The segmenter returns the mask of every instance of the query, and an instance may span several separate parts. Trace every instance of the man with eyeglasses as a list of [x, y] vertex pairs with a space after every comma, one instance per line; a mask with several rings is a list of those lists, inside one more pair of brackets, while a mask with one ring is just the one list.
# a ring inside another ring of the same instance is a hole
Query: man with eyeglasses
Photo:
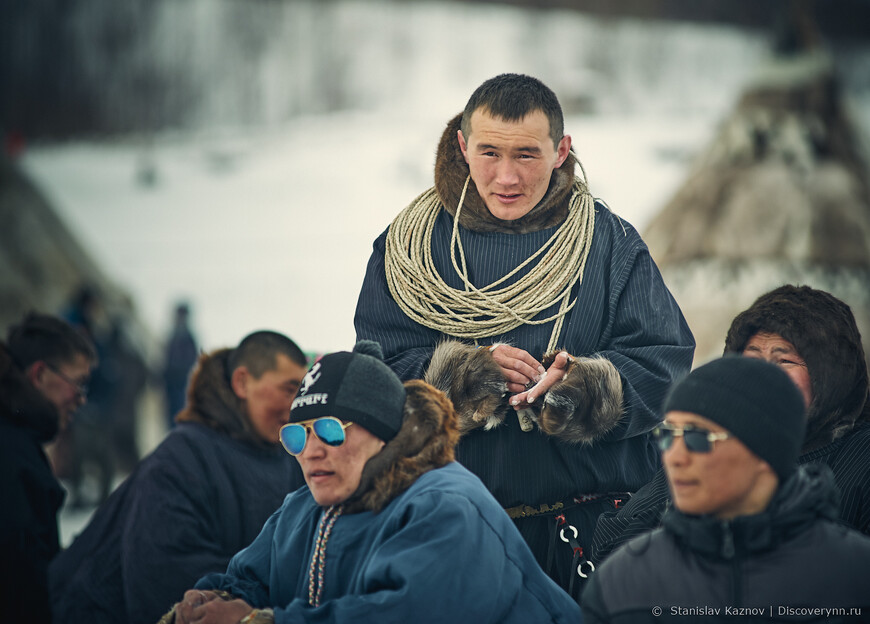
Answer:
[[443, 622], [510, 623], [580, 622], [581, 615], [577, 603], [541, 570], [516, 528], [479, 479], [452, 459], [458, 435], [456, 411], [444, 394], [418, 379], [403, 384], [384, 362], [380, 344], [363, 340], [352, 351], [327, 354], [309, 371], [280, 439], [301, 466], [307, 486], [288, 496], [251, 545], [233, 558], [224, 574], [206, 575], [160, 622], [170, 624], [332, 622]]
[[49, 577], [56, 624], [153, 624], [183, 592], [205, 573], [223, 571], [232, 556], [256, 537], [268, 517], [278, 508], [286, 495], [304, 483], [299, 467], [286, 454], [279, 443], [279, 430], [288, 420], [291, 406], [306, 372], [307, 358], [294, 341], [281, 333], [263, 330], [250, 333], [234, 348], [219, 349], [201, 356], [189, 383], [186, 406], [176, 417], [177, 424], [160, 444], [102, 504], [79, 536], [51, 564]]
[[584, 590], [581, 603], [586, 622], [722, 621], [741, 616], [756, 621], [810, 616], [799, 621], [842, 621], [837, 617], [866, 613], [870, 603], [866, 580], [870, 577], [870, 538], [837, 523], [836, 489], [829, 468], [820, 465], [796, 466], [805, 431], [805, 403], [797, 387], [779, 367], [756, 358], [730, 356], [702, 365], [673, 387], [665, 402], [665, 421], [655, 432], [675, 506], [663, 516], [662, 527], [632, 540], [603, 563]]
[[[766, 360], [780, 367], [791, 378], [803, 397], [807, 410], [807, 426], [798, 462], [802, 464], [825, 464], [832, 470], [835, 483], [840, 492], [839, 517], [843, 523], [870, 536], [870, 379], [861, 337], [854, 315], [848, 305], [827, 292], [807, 286], [783, 285], [761, 296], [748, 308], [735, 317], [726, 335], [725, 352]], [[664, 470], [659, 470], [655, 477], [637, 492], [621, 509], [603, 514], [598, 520], [593, 541], [592, 560], [599, 564], [618, 547], [638, 535], [657, 527], [670, 503], [670, 494]]]
[[67, 426], [73, 414], [86, 400], [88, 378], [97, 358], [93, 345], [70, 325], [54, 316], [30, 313], [18, 324], [9, 329], [6, 344], [0, 343], [0, 474], [3, 508], [0, 512], [0, 584], [6, 597], [2, 602], [4, 620], [12, 622], [50, 622], [47, 574], [48, 562], [60, 551], [57, 518], [65, 493], [55, 477], [43, 448], [63, 428]]

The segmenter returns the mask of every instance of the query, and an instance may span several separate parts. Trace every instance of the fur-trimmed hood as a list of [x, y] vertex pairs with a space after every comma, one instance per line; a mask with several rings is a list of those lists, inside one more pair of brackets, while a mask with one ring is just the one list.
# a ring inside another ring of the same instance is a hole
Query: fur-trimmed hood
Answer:
[[741, 353], [752, 336], [760, 332], [776, 334], [792, 343], [807, 364], [813, 396], [807, 415], [807, 427], [802, 454], [826, 445], [844, 435], [859, 421], [870, 421], [870, 409], [868, 371], [859, 331], [849, 306], [826, 292], [805, 286], [785, 285], [761, 296], [750, 307], [735, 318], [726, 336], [725, 353]]
[[[527, 233], [558, 225], [567, 217], [570, 194], [573, 185], [576, 160], [572, 150], [561, 166], [554, 171], [547, 191], [541, 202], [526, 215], [516, 220], [501, 220], [492, 215], [478, 193], [474, 182], [470, 180], [460, 217], [460, 224], [469, 229], [480, 232]], [[462, 190], [469, 173], [469, 168], [462, 154], [457, 137], [462, 117], [461, 113], [449, 121], [443, 133], [437, 150], [434, 176], [436, 190], [445, 208], [451, 216], [455, 216]]]
[[201, 355], [188, 386], [186, 407], [176, 416], [176, 422], [196, 422], [221, 432], [235, 439], [243, 440], [260, 447], [273, 447], [279, 444], [265, 441], [257, 433], [247, 414], [245, 401], [236, 396], [230, 384], [231, 374], [228, 367], [228, 360], [232, 350], [225, 348]]
[[54, 438], [59, 429], [59, 415], [56, 408], [27, 380], [24, 373], [15, 362], [4, 344], [0, 342], [0, 418], [15, 426], [33, 430], [40, 441], [47, 442]]
[[378, 512], [411, 486], [421, 475], [431, 470], [442, 467], [454, 460], [454, 449], [459, 438], [457, 417], [452, 404], [443, 392], [420, 380], [405, 381], [406, 397], [403, 422], [399, 433], [365, 464], [359, 486], [356, 491], [344, 504], [344, 513], [354, 513], [367, 510]]

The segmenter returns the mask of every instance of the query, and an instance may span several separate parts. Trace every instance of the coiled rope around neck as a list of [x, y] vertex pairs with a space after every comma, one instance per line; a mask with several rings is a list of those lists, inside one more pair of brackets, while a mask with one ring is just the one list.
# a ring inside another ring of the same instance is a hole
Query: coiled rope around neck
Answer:
[[[506, 275], [488, 285], [478, 288], [469, 281], [465, 254], [459, 235], [460, 214], [471, 177], [465, 183], [453, 221], [450, 251], [452, 266], [464, 285], [464, 291], [448, 286], [437, 271], [432, 253], [432, 232], [442, 205], [434, 187], [423, 193], [395, 218], [389, 229], [385, 250], [386, 281], [393, 298], [408, 317], [421, 325], [455, 337], [475, 340], [501, 335], [521, 325], [539, 325], [555, 321], [547, 351], [555, 350], [566, 314], [577, 302], [569, 298], [575, 284], [581, 282], [591, 245], [595, 218], [594, 201], [584, 180], [575, 176], [567, 219], [537, 251]], [[540, 261], [509, 287], [502, 284], [540, 257]], [[557, 303], [561, 304], [557, 312], [547, 318], [535, 319], [537, 315]]]

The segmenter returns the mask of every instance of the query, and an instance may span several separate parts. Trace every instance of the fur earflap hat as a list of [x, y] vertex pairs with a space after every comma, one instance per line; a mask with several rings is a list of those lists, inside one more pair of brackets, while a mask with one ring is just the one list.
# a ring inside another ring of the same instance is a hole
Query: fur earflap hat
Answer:
[[401, 428], [406, 392], [402, 382], [384, 362], [381, 346], [375, 341], [359, 341], [351, 352], [337, 352], [326, 355], [313, 365], [305, 377], [299, 392], [293, 403], [290, 418], [291, 423], [304, 421], [324, 416], [334, 416], [342, 420], [357, 423], [381, 440], [388, 441], [394, 438]]
[[805, 408], [802, 396], [794, 383], [779, 367], [758, 359], [732, 355], [714, 360], [696, 369], [671, 389], [665, 401], [665, 412], [682, 411], [697, 414], [724, 427], [756, 455], [767, 462], [783, 482], [795, 469], [803, 440]]
[[758, 298], [750, 307], [735, 318], [727, 334], [724, 353], [742, 353], [750, 339], [758, 333], [776, 334], [793, 344], [799, 354], [807, 364], [813, 397], [807, 416], [807, 430], [803, 451], [807, 452], [825, 445], [847, 433], [857, 420], [870, 420], [868, 372], [860, 335], [854, 316], [848, 305], [826, 292], [806, 286], [784, 285]]

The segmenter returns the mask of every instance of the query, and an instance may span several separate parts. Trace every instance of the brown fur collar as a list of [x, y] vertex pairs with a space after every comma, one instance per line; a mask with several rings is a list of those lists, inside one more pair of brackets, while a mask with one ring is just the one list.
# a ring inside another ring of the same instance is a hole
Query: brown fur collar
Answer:
[[[473, 181], [470, 181], [460, 216], [460, 224], [468, 229], [481, 232], [524, 233], [542, 230], [559, 224], [567, 217], [569, 197], [574, 180], [575, 158], [572, 151], [561, 167], [554, 171], [548, 190], [541, 202], [525, 216], [515, 220], [500, 220], [491, 214], [480, 196]], [[462, 115], [460, 113], [450, 121], [443, 133], [437, 151], [435, 167], [435, 185], [438, 195], [449, 214], [455, 216], [462, 190], [469, 173], [469, 168], [462, 154], [457, 137]]]
[[55, 407], [29, 382], [24, 373], [15, 363], [4, 345], [0, 342], [0, 417], [16, 426], [34, 430], [40, 441], [47, 442], [53, 439], [58, 432], [59, 422], [59, 415]]
[[208, 354], [201, 355], [188, 387], [187, 396], [187, 404], [176, 418], [176, 422], [196, 422], [207, 426], [237, 439], [249, 442], [260, 447], [274, 447], [277, 443], [271, 443], [264, 440], [257, 434], [247, 415], [245, 401], [236, 396], [230, 384], [230, 373], [227, 364], [231, 349], [221, 349]]
[[407, 489], [424, 473], [444, 466], [454, 460], [454, 449], [459, 437], [456, 414], [451, 403], [443, 393], [421, 380], [413, 380], [405, 383], [406, 395], [403, 424], [397, 436], [387, 443], [378, 454], [371, 458], [364, 467], [359, 487], [344, 505], [344, 513], [354, 513], [366, 510], [378, 512]]

